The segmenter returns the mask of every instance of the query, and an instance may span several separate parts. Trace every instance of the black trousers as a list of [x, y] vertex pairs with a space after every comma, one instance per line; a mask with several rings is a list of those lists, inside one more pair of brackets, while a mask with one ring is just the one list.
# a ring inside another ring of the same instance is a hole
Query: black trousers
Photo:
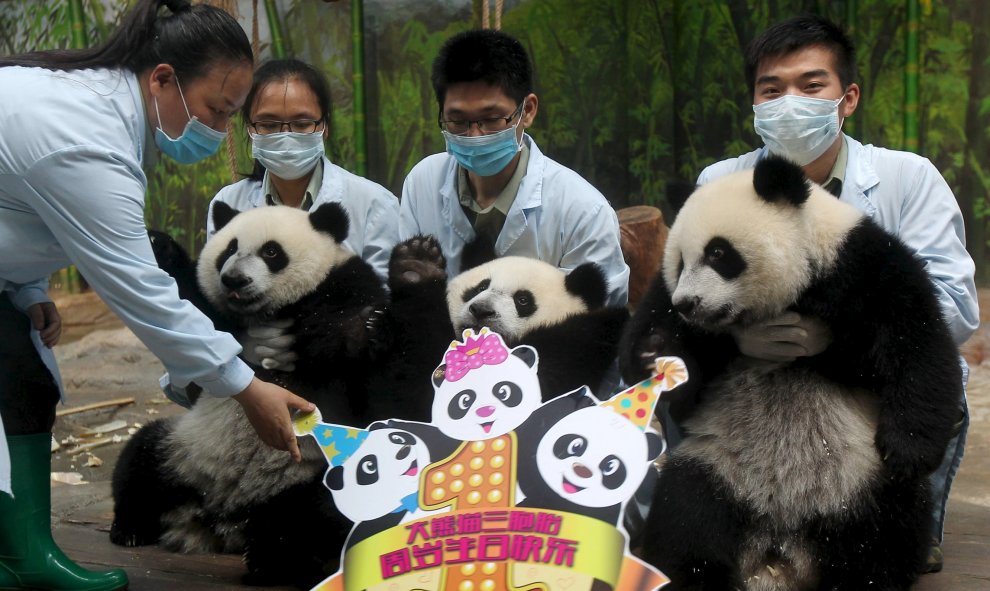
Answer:
[[59, 391], [53, 376], [43, 362], [30, 339], [30, 319], [14, 307], [6, 293], [0, 292], [0, 413], [7, 436], [50, 432], [54, 424], [56, 406], [59, 401]]

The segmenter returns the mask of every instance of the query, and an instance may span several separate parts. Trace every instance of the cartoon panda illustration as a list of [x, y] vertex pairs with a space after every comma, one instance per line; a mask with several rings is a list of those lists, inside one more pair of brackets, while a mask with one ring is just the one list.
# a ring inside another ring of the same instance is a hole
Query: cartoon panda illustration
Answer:
[[323, 481], [331, 493], [336, 507], [356, 525], [348, 541], [349, 547], [369, 536], [389, 528], [406, 520], [421, 516], [417, 502], [421, 472], [434, 460], [450, 454], [459, 443], [444, 436], [433, 425], [392, 420], [372, 424], [368, 429], [367, 436], [354, 453], [341, 463], [328, 469]]
[[[463, 441], [481, 441], [509, 433], [523, 423], [541, 403], [540, 385], [537, 376], [538, 356], [533, 348], [525, 345], [508, 350], [499, 336], [483, 331], [478, 340], [468, 339], [463, 352], [452, 350], [443, 363], [434, 372], [433, 424], [446, 436]], [[473, 368], [471, 360], [459, 358], [456, 353], [463, 357], [472, 356], [482, 357], [480, 366]]]
[[646, 477], [652, 463], [665, 449], [663, 440], [655, 431], [642, 429], [607, 406], [602, 406], [586, 387], [544, 403], [517, 431], [521, 455], [534, 457], [536, 462], [521, 462], [518, 468], [519, 485], [525, 499], [520, 505], [564, 511], [591, 516], [618, 526], [622, 510]]
[[[110, 540], [124, 546], [160, 543], [174, 551], [246, 551], [247, 570], [256, 582], [277, 582], [288, 577], [305, 586], [322, 578], [322, 567], [286, 569], [284, 560], [291, 555], [302, 565], [316, 565], [327, 556], [335, 558], [351, 523], [321, 499], [328, 496], [321, 483], [326, 464], [316, 444], [302, 440], [303, 462], [295, 464], [287, 454], [268, 447], [257, 436], [236, 400], [202, 395], [186, 415], [154, 422], [138, 432], [127, 444], [113, 474], [115, 517]], [[222, 203], [212, 210], [218, 232], [204, 248], [197, 263], [198, 282], [204, 296], [225, 321], [242, 326], [251, 318], [292, 319], [298, 357], [292, 373], [256, 368], [259, 374], [314, 402], [328, 420], [342, 424], [367, 425], [364, 384], [369, 362], [364, 321], [367, 308], [380, 306], [387, 295], [372, 267], [340, 245], [348, 231], [348, 217], [338, 204], [325, 204], [309, 213], [289, 207], [268, 207], [239, 213]], [[339, 540], [313, 539], [310, 526], [324, 518], [339, 535]], [[284, 515], [311, 511], [306, 520], [285, 520]]]
[[501, 335], [509, 346], [527, 345], [537, 350], [540, 356], [539, 380], [545, 400], [587, 385], [597, 391], [610, 391], [615, 384], [609, 381], [621, 333], [629, 314], [625, 307], [606, 307], [607, 281], [601, 269], [592, 263], [581, 265], [568, 273], [542, 261], [521, 257], [503, 257], [462, 273], [447, 281], [444, 258], [434, 238], [421, 236], [396, 245], [390, 266], [389, 283], [393, 295], [388, 310], [381, 315], [378, 338], [386, 344], [384, 348], [394, 352], [387, 365], [391, 373], [378, 376], [372, 391], [385, 401], [401, 382], [404, 408], [412, 409], [404, 418], [428, 421], [431, 409], [422, 401], [431, 399], [428, 383], [416, 387], [418, 376], [431, 370], [451, 339], [469, 328], [476, 331], [486, 326]]
[[[627, 382], [646, 374], [643, 362], [660, 354], [684, 357], [693, 379], [672, 394], [680, 397], [670, 411], [686, 430], [684, 441], [672, 450], [661, 471], [643, 539], [644, 556], [672, 578], [670, 589], [907, 589], [918, 574], [927, 548], [930, 516], [926, 476], [938, 466], [956, 417], [961, 379], [957, 354], [925, 270], [902, 243], [853, 208], [807, 180], [799, 166], [770, 156], [754, 168], [700, 187], [685, 203], [669, 233], [662, 270], [639, 305], [623, 339], [620, 358]], [[735, 329], [778, 316], [788, 310], [819, 318], [831, 331], [831, 344], [822, 354], [785, 363], [757, 362], [741, 356], [730, 333]]]

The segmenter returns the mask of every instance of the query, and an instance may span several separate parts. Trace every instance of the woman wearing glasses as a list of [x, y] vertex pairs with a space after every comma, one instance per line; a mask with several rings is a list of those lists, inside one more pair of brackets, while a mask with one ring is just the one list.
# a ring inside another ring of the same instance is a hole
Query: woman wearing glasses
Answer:
[[384, 281], [392, 248], [397, 242], [398, 202], [394, 195], [378, 184], [353, 174], [334, 164], [325, 156], [324, 141], [327, 136], [331, 109], [329, 88], [325, 77], [311, 66], [294, 58], [268, 61], [257, 69], [242, 112], [251, 140], [255, 166], [249, 177], [220, 190], [210, 205], [210, 214], [207, 218], [207, 240], [216, 232], [211, 218], [213, 206], [218, 200], [240, 211], [268, 205], [284, 205], [307, 210], [322, 203], [339, 202], [349, 216], [350, 228], [344, 246], [369, 263]]
[[546, 157], [525, 130], [534, 123], [539, 101], [533, 92], [532, 71], [527, 52], [517, 40], [500, 31], [476, 30], [461, 33], [447, 40], [433, 64], [432, 80], [439, 108], [439, 125], [447, 144], [447, 153], [431, 155], [416, 165], [405, 180], [401, 199], [399, 238], [404, 241], [418, 234], [434, 234], [441, 244], [449, 277], [496, 256], [516, 255], [539, 259], [568, 271], [587, 261], [601, 266], [609, 282], [609, 305], [624, 305], [628, 298], [628, 268], [621, 254], [617, 216], [602, 194], [576, 173]]

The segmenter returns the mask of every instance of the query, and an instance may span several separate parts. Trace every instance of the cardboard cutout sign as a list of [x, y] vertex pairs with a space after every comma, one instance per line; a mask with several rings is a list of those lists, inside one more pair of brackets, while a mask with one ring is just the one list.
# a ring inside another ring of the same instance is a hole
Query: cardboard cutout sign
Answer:
[[324, 423], [317, 412], [295, 419], [296, 435], [315, 437], [330, 465], [325, 480], [337, 508], [356, 524], [347, 539], [339, 571], [315, 587], [313, 591], [406, 590], [439, 591], [591, 590], [597, 581], [615, 590], [633, 591], [657, 589], [668, 581], [660, 572], [628, 553], [628, 537], [622, 526], [624, 508], [652, 469], [652, 463], [665, 449], [662, 436], [649, 425], [660, 394], [688, 380], [686, 368], [680, 358], [657, 358], [655, 375], [602, 403], [586, 387], [543, 403], [537, 375], [538, 354], [531, 346], [507, 347], [500, 335], [483, 328], [478, 334], [466, 329], [462, 341], [453, 341], [432, 378], [435, 391], [431, 423], [384, 420], [364, 429]]

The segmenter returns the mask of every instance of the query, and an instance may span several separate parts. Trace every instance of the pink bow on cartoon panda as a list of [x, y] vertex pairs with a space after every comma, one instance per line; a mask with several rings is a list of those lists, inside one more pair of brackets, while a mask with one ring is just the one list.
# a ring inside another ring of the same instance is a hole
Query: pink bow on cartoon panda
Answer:
[[451, 382], [456, 382], [473, 369], [477, 369], [483, 365], [498, 365], [507, 359], [508, 352], [497, 335], [491, 334], [478, 338], [468, 339], [466, 343], [448, 351], [445, 356], [446, 372], [446, 379]]

